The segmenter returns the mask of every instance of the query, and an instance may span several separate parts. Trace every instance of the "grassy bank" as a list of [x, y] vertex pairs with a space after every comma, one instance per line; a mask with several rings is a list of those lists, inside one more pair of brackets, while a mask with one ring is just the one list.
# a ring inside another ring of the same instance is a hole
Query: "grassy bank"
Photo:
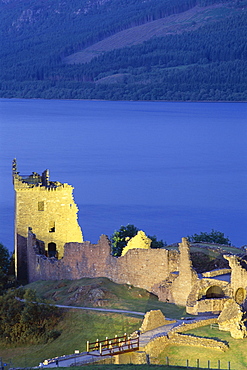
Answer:
[[106, 278], [96, 278], [92, 279], [88, 278], [77, 280], [47, 281], [38, 281], [28, 285], [27, 287], [35, 290], [37, 294], [40, 298], [48, 300], [51, 304], [56, 304], [76, 306], [97, 307], [120, 309], [142, 312], [146, 312], [151, 310], [160, 309], [166, 317], [179, 318], [182, 316], [186, 316], [186, 311], [185, 307], [175, 305], [159, 301], [157, 297], [143, 289], [134, 287], [126, 284], [117, 284]]
[[23, 367], [36, 366], [45, 359], [72, 353], [76, 350], [85, 351], [86, 349], [86, 341], [89, 340], [104, 339], [106, 336], [111, 337], [117, 334], [119, 335], [125, 333], [129, 334], [136, 330], [140, 327], [141, 319], [130, 317], [124, 315], [105, 313], [92, 313], [88, 311], [81, 311], [71, 309], [73, 310], [67, 310], [64, 314], [63, 320], [58, 324], [56, 329], [60, 331], [61, 335], [55, 340], [49, 343], [36, 345], [16, 347], [16, 345], [11, 345], [7, 346], [3, 343], [0, 343], [0, 351], [3, 361], [8, 363], [11, 361], [13, 367]]

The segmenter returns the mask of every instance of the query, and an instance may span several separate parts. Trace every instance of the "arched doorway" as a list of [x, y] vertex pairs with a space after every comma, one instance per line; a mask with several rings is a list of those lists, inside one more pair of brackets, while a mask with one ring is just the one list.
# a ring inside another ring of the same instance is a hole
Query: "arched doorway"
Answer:
[[57, 255], [56, 244], [54, 242], [50, 242], [49, 244], [48, 242], [48, 257], [56, 257]]
[[207, 290], [206, 294], [206, 298], [223, 298], [225, 295], [222, 289], [218, 286], [212, 286]]
[[246, 290], [243, 288], [238, 288], [235, 294], [235, 300], [238, 304], [242, 304], [244, 301], [246, 297]]

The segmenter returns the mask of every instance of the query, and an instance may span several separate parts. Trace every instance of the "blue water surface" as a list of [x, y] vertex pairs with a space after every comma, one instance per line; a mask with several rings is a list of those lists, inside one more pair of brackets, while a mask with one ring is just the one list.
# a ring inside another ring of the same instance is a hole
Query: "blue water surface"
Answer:
[[127, 102], [0, 99], [0, 137], [1, 153], [0, 162], [1, 176], [0, 189], [1, 193], [0, 208], [0, 241], [11, 250], [13, 249], [13, 227], [14, 195], [11, 174], [11, 163], [13, 158], [17, 158], [18, 168], [21, 174], [28, 175], [34, 171], [40, 173], [50, 168], [51, 179], [72, 184], [75, 188], [74, 192], [75, 200], [79, 207], [79, 220], [85, 239], [95, 243], [102, 233], [110, 235], [122, 225], [132, 223], [150, 235], [155, 235], [168, 243], [177, 242], [184, 236], [214, 229], [224, 232], [230, 239], [234, 245], [240, 246], [247, 243], [247, 103], [184, 103], [162, 102]]

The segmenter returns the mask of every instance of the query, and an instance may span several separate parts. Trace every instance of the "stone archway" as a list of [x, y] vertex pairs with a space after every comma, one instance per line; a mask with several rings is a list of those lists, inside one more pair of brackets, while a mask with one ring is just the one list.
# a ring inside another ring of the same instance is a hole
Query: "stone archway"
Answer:
[[235, 293], [235, 300], [238, 304], [242, 304], [244, 301], [246, 297], [246, 290], [243, 288], [241, 287], [237, 289]]
[[206, 294], [206, 298], [221, 298], [225, 297], [225, 295], [222, 289], [218, 286], [212, 286], [207, 290]]
[[57, 257], [56, 243], [52, 242], [48, 243], [48, 257]]

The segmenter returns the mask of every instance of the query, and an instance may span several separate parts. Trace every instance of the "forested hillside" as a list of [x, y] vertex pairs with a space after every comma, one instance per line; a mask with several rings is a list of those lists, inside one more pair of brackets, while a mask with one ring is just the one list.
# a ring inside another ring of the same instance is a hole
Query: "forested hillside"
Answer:
[[0, 6], [1, 34], [1, 78], [0, 97], [37, 98], [144, 100], [189, 100], [247, 101], [247, 0], [63, 0], [1, 0]]

